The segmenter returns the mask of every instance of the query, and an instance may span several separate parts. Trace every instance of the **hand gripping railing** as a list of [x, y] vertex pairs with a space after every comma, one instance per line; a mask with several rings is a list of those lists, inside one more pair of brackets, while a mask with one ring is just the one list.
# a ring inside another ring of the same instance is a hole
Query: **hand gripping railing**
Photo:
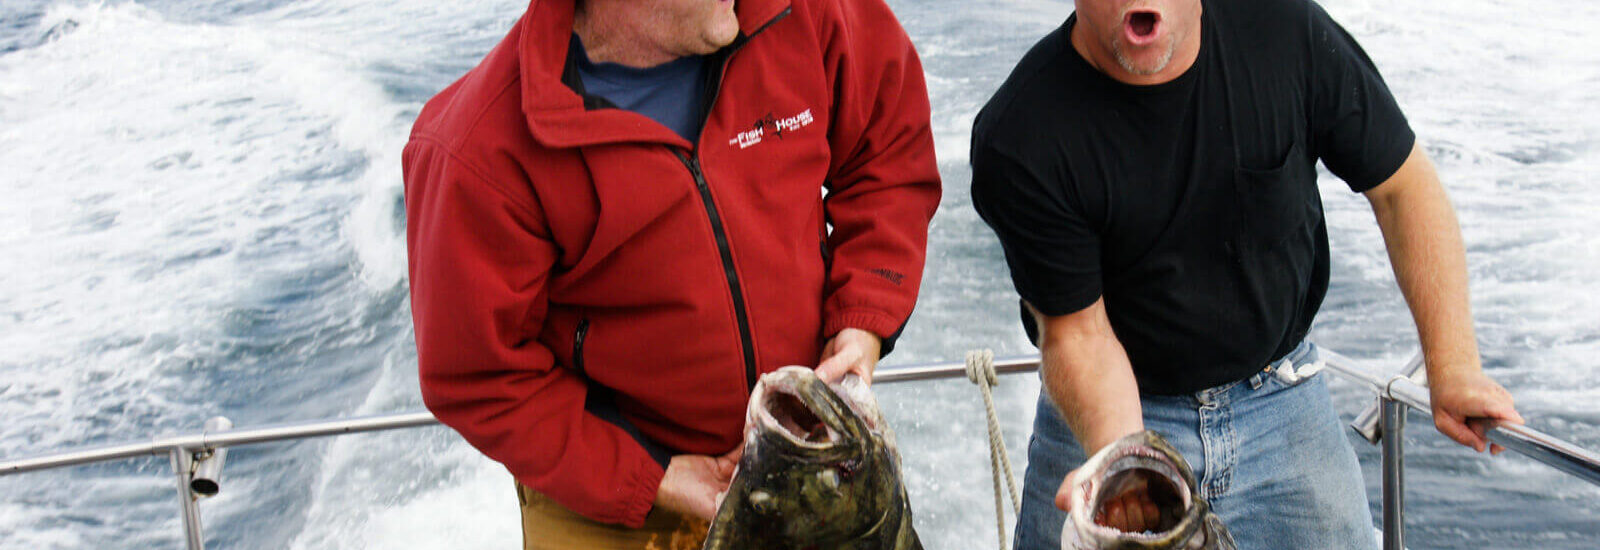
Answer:
[[[1431, 417], [1430, 393], [1414, 377], [1421, 364], [1420, 356], [1412, 359], [1403, 372], [1384, 378], [1357, 366], [1356, 362], [1336, 352], [1319, 348], [1320, 353], [1328, 368], [1345, 378], [1371, 389], [1378, 395], [1380, 415], [1378, 429], [1382, 447], [1383, 550], [1400, 550], [1404, 548], [1403, 478], [1404, 456], [1402, 439], [1407, 408], [1414, 409]], [[1600, 485], [1600, 455], [1524, 425], [1489, 422], [1486, 437], [1492, 442], [1594, 484]], [[1371, 441], [1370, 427], [1359, 418], [1351, 427]]]
[[[28, 458], [0, 460], [0, 476], [40, 470], [151, 455], [169, 455], [177, 480], [188, 549], [199, 550], [204, 547], [197, 499], [220, 491], [221, 463], [228, 447], [285, 440], [436, 425], [438, 421], [428, 412], [408, 413], [229, 430], [231, 423], [220, 417], [209, 420], [201, 433], [96, 447]], [[1404, 374], [1386, 378], [1361, 368], [1355, 361], [1337, 353], [1319, 348], [1328, 369], [1377, 393], [1382, 405], [1380, 424], [1383, 449], [1384, 550], [1403, 549], [1402, 439], [1405, 409], [1410, 408], [1430, 415], [1429, 392]], [[1492, 424], [1486, 434], [1492, 442], [1600, 486], [1600, 455], [1525, 426]], [[879, 384], [965, 377], [966, 365], [958, 362], [886, 367], [875, 374], [874, 383]], [[1038, 356], [994, 360], [996, 372], [1006, 374], [1038, 371]]]

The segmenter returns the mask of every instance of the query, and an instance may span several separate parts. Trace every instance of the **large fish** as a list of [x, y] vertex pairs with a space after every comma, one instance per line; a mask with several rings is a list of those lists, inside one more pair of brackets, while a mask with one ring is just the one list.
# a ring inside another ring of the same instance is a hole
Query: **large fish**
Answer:
[[753, 391], [748, 408], [744, 451], [730, 486], [713, 521], [704, 550], [785, 549], [921, 550], [900, 473], [899, 460], [892, 432], [884, 422], [869, 388], [852, 374], [831, 389], [808, 368], [791, 366], [762, 376]]
[[[1208, 503], [1199, 497], [1195, 478], [1186, 460], [1167, 442], [1154, 432], [1142, 431], [1122, 438], [1100, 450], [1080, 468], [1077, 483], [1070, 490], [1072, 510], [1062, 532], [1062, 549], [1067, 550], [1092, 550], [1105, 549], [1128, 550], [1235, 550], [1236, 546], [1230, 534], [1217, 516], [1210, 511]], [[1157, 528], [1148, 532], [1127, 532], [1095, 523], [1093, 518], [1102, 512], [1106, 503], [1134, 484], [1146, 482], [1151, 499], [1156, 503], [1160, 515]]]

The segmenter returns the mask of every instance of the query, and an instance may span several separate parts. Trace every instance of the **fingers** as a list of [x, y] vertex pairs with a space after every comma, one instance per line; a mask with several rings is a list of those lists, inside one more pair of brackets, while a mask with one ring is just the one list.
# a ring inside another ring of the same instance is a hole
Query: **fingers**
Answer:
[[1055, 505], [1057, 508], [1070, 513], [1072, 508], [1070, 496], [1074, 478], [1077, 471], [1074, 470], [1065, 477], [1055, 496]]
[[1509, 393], [1500, 385], [1486, 379], [1487, 387], [1476, 395], [1468, 394], [1462, 407], [1458, 412], [1468, 417], [1479, 417], [1521, 424], [1525, 422], [1515, 407], [1514, 400]]
[[1479, 452], [1483, 451], [1486, 442], [1482, 439], [1460, 419], [1444, 411], [1435, 411], [1434, 416], [1435, 427], [1441, 433], [1462, 445], [1470, 447]]
[[835, 383], [842, 379], [845, 373], [849, 371], [852, 365], [851, 358], [847, 357], [847, 353], [839, 353], [825, 359], [816, 369], [817, 376], [823, 381], [827, 383]]
[[[1490, 441], [1486, 432], [1496, 426], [1496, 423], [1501, 422], [1511, 423], [1513, 419], [1507, 419], [1503, 420], [1486, 418], [1474, 418], [1467, 420], [1466, 424], [1474, 433], [1477, 436], [1486, 442]], [[1505, 450], [1502, 445], [1490, 443], [1489, 448], [1491, 455], [1498, 455]]]
[[1123, 526], [1128, 525], [1128, 520], [1121, 500], [1116, 500], [1107, 504], [1104, 511], [1103, 521], [1099, 522], [1103, 525], [1125, 531], [1129, 530]]
[[836, 383], [848, 372], [854, 372], [864, 382], [870, 385], [873, 373], [881, 348], [881, 342], [876, 335], [859, 329], [847, 328], [836, 335], [825, 345], [821, 360], [816, 370], [819, 378], [829, 383]]
[[1490, 426], [1490, 421], [1484, 420], [1469, 420], [1465, 422], [1468, 429], [1473, 433], [1475, 440], [1486, 442], [1488, 441], [1487, 435], [1487, 431]]
[[1509, 395], [1505, 395], [1503, 399], [1499, 401], [1487, 408], [1485, 416], [1510, 423], [1519, 424], [1525, 424], [1525, 420], [1515, 408], [1514, 402]]
[[1442, 381], [1430, 388], [1434, 402], [1433, 413], [1435, 426], [1444, 435], [1479, 452], [1487, 449], [1494, 455], [1504, 449], [1489, 442], [1486, 432], [1497, 422], [1522, 425], [1525, 421], [1515, 407], [1513, 398], [1504, 388], [1482, 374], [1449, 382]]
[[862, 364], [863, 354], [859, 348], [852, 346], [839, 346], [833, 355], [825, 358], [816, 370], [818, 377], [828, 383], [836, 383], [848, 373], [853, 371], [865, 382], [870, 382], [870, 375]]
[[1145, 520], [1143, 513], [1143, 507], [1138, 503], [1138, 499], [1131, 495], [1124, 495], [1120, 500], [1125, 518], [1125, 521], [1120, 528], [1125, 531], [1140, 531], [1144, 530]]
[[1097, 524], [1128, 532], [1138, 532], [1153, 531], [1159, 527], [1159, 510], [1146, 491], [1126, 493], [1107, 503], [1096, 515], [1094, 519]]
[[730, 451], [717, 459], [720, 461], [735, 464], [741, 459], [744, 451], [744, 445], [740, 444]]
[[742, 456], [744, 448], [743, 445], [739, 445], [732, 451], [715, 459], [717, 472], [716, 473], [719, 478], [725, 480], [731, 480]]
[[823, 359], [816, 369], [818, 377], [828, 383], [838, 382], [855, 364], [860, 358], [861, 354], [860, 350], [852, 346], [844, 345], [838, 345], [836, 339], [828, 345]]
[[1144, 516], [1146, 523], [1144, 530], [1153, 531], [1159, 527], [1160, 519], [1159, 510], [1153, 500], [1146, 499], [1141, 502], [1144, 510]]

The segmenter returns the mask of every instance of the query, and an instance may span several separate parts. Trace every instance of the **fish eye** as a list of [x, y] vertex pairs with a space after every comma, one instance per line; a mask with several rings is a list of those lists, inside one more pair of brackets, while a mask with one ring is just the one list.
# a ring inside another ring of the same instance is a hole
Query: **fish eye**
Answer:
[[776, 499], [769, 492], [758, 490], [751, 493], [748, 498], [751, 507], [757, 514], [768, 515], [776, 512], [777, 504]]
[[838, 492], [840, 484], [839, 474], [836, 470], [832, 468], [819, 471], [817, 475], [818, 480], [821, 485], [834, 492]]

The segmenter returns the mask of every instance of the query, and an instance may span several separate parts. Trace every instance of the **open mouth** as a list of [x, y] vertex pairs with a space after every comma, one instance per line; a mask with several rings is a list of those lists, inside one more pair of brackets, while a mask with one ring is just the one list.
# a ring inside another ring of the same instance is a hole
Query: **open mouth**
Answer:
[[766, 410], [779, 427], [783, 429], [791, 439], [800, 442], [819, 444], [834, 441], [834, 435], [831, 429], [796, 396], [783, 391], [769, 392], [765, 399]]
[[1161, 16], [1159, 12], [1152, 10], [1132, 10], [1125, 14], [1124, 21], [1124, 33], [1127, 40], [1131, 45], [1141, 46], [1153, 43], [1159, 35], [1161, 20]]
[[1092, 516], [1098, 520], [1105, 517], [1107, 504], [1127, 488], [1136, 484], [1144, 485], [1151, 499], [1155, 503], [1160, 515], [1157, 526], [1151, 533], [1158, 533], [1172, 529], [1180, 523], [1191, 503], [1192, 496], [1176, 467], [1163, 455], [1144, 448], [1132, 448], [1121, 451], [1106, 469], [1101, 480], [1088, 497]]

